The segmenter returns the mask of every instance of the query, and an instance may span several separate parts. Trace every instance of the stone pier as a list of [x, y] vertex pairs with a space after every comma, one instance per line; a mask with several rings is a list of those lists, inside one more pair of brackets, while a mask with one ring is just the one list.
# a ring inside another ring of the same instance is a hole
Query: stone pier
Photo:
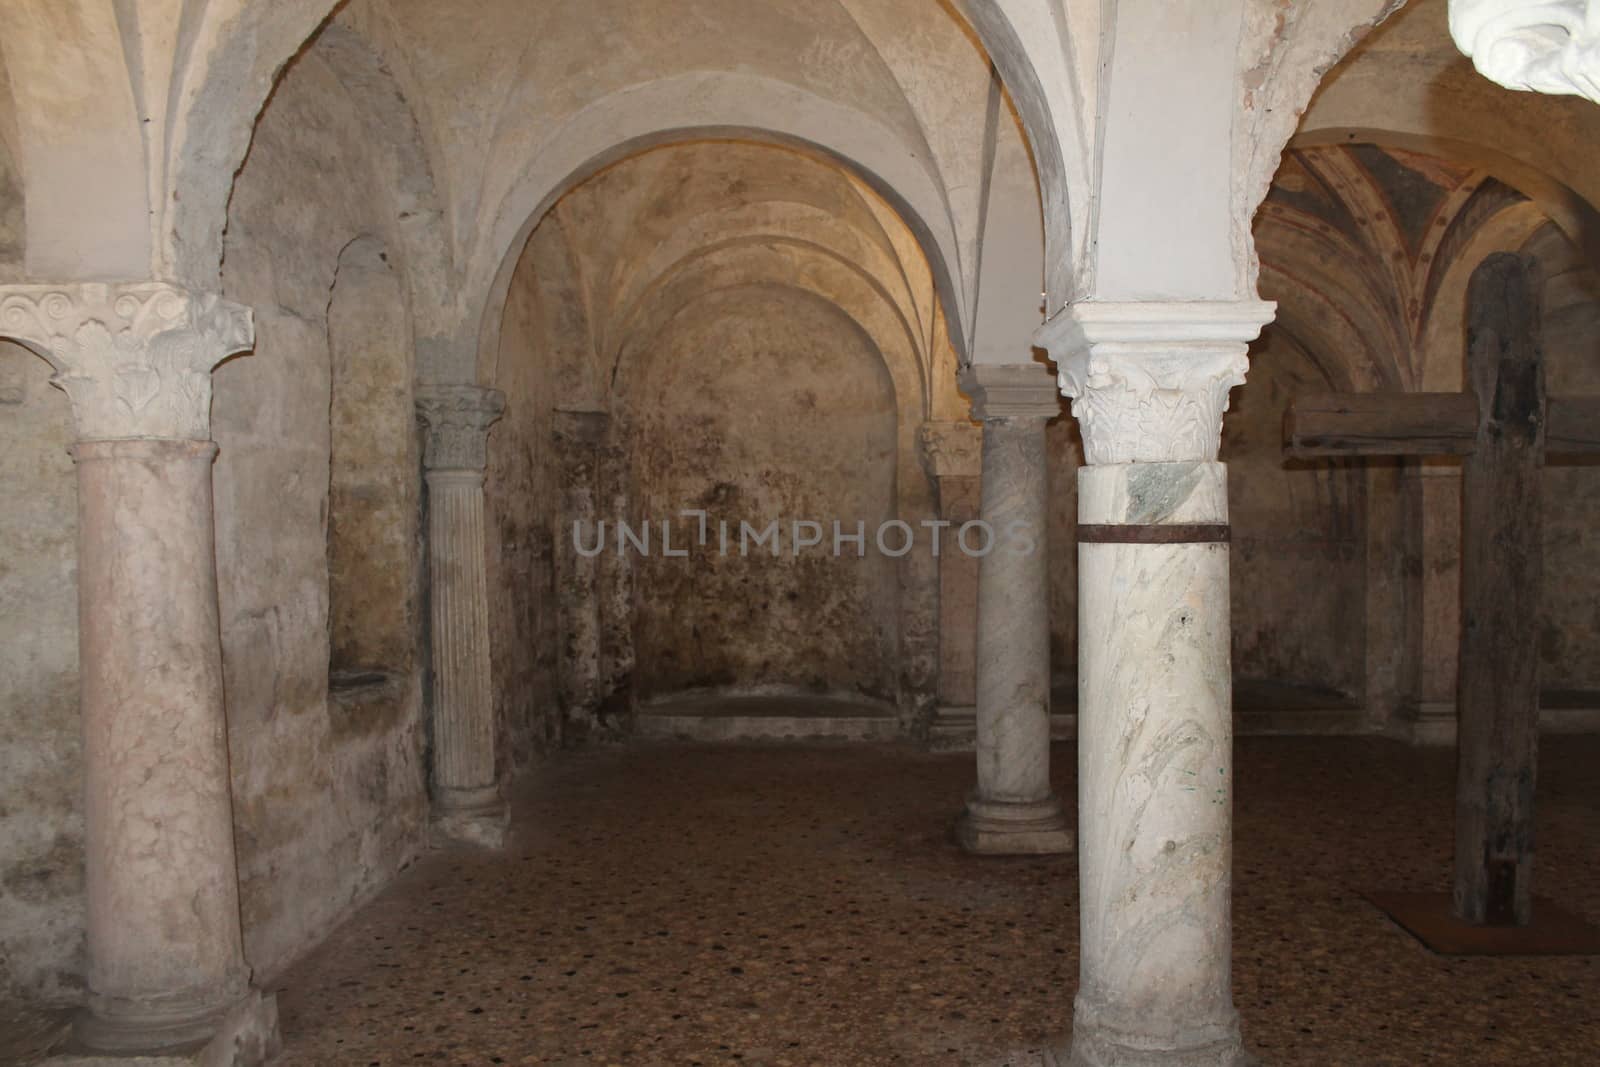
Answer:
[[1079, 471], [1079, 769], [1080, 979], [1068, 1056], [1073, 1067], [1233, 1067], [1247, 1063], [1231, 992], [1231, 870], [1232, 754], [1227, 497], [1225, 467], [1216, 461], [1229, 391], [1245, 379], [1247, 343], [1271, 317], [1273, 305], [1253, 301], [1204, 303], [1085, 303], [1070, 306], [1039, 333], [1060, 366], [1060, 382], [1082, 427], [1087, 465]]
[[212, 1067], [260, 1064], [277, 1049], [276, 1004], [255, 990], [243, 956], [221, 662], [211, 471], [217, 448], [210, 438], [211, 371], [220, 361], [253, 345], [251, 311], [218, 298], [159, 283], [0, 287], [0, 335], [19, 341], [49, 361], [73, 408], [78, 479], [80, 674], [83, 740], [88, 999], [74, 1030], [85, 1054], [73, 1063], [123, 1062], [115, 1057], [171, 1053], [171, 1063], [203, 1062]]
[[957, 839], [970, 852], [990, 854], [1038, 854], [1071, 851], [1072, 830], [1050, 783], [1050, 678], [1048, 596], [1046, 423], [1061, 412], [1053, 381], [1044, 365], [1023, 365], [973, 365], [963, 377], [963, 388], [974, 400], [974, 414], [983, 420], [981, 518], [994, 538], [991, 549], [980, 556], [978, 579], [976, 691], [977, 784], [957, 825]]
[[503, 844], [509, 811], [499, 788], [496, 757], [496, 726], [492, 692], [484, 522], [484, 472], [487, 460], [487, 433], [506, 408], [504, 396], [495, 390], [473, 385], [428, 385], [417, 388], [417, 410], [427, 426], [424, 455], [428, 496], [428, 537], [431, 616], [434, 827], [446, 837], [492, 847]]

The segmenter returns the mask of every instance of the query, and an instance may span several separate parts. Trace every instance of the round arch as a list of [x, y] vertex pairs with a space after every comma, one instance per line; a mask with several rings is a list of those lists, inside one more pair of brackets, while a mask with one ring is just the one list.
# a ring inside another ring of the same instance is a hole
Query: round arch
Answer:
[[[476, 324], [479, 353], [493, 345], [516, 263], [532, 230], [561, 197], [601, 170], [647, 149], [695, 141], [738, 140], [780, 145], [830, 160], [856, 176], [892, 207], [916, 239], [928, 261], [954, 346], [962, 353], [968, 309], [959, 287], [959, 251], [953, 222], [939, 182], [920, 158], [889, 129], [867, 116], [769, 79], [749, 75], [697, 74], [665, 79], [595, 101], [528, 155], [531, 161], [500, 202], [466, 277], [465, 292], [483, 295], [466, 314], [466, 326]], [[469, 373], [470, 367], [455, 367], [453, 373]]]

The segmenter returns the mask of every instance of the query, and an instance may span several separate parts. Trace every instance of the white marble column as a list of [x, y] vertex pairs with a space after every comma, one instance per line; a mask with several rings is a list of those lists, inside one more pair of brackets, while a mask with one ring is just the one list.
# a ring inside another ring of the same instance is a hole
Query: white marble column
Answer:
[[496, 760], [496, 722], [493, 703], [484, 522], [484, 483], [488, 430], [503, 414], [506, 399], [499, 391], [476, 385], [428, 385], [417, 388], [417, 408], [428, 429], [423, 453], [427, 484], [432, 670], [432, 761], [435, 828], [446, 837], [492, 847], [503, 844], [509, 810], [499, 788]]
[[1061, 412], [1054, 385], [1046, 366], [1030, 365], [974, 365], [963, 375], [963, 389], [973, 398], [974, 414], [983, 421], [980, 519], [994, 535], [991, 549], [980, 557], [978, 577], [976, 753], [978, 782], [957, 825], [957, 839], [970, 852], [989, 854], [1038, 854], [1071, 851], [1073, 834], [1050, 782], [1050, 681], [1048, 592], [1046, 423]]
[[1245, 379], [1247, 343], [1271, 317], [1272, 304], [1251, 303], [1085, 303], [1069, 306], [1039, 333], [1061, 368], [1060, 382], [1082, 427], [1087, 464], [1079, 473], [1079, 836], [1081, 963], [1069, 1060], [1076, 1067], [1223, 1067], [1247, 1063], [1231, 994], [1231, 883], [1232, 739], [1226, 475], [1216, 457], [1229, 391]]
[[192, 293], [161, 283], [0, 287], [0, 335], [22, 342], [50, 362], [73, 407], [78, 475], [80, 676], [84, 747], [88, 1002], [76, 1025], [77, 1040], [95, 1053], [143, 1053], [204, 1046], [209, 1064], [258, 1064], [276, 1049], [275, 1004], [255, 991], [243, 957], [223, 691], [210, 467], [218, 450], [210, 438], [211, 371], [220, 361], [254, 343], [250, 311], [211, 294]]

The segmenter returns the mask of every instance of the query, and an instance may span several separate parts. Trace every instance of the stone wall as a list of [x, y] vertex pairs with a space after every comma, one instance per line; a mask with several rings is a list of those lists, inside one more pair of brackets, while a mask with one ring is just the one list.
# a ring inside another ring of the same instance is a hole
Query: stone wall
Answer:
[[1230, 518], [1233, 531], [1231, 566], [1233, 669], [1236, 679], [1260, 680], [1338, 694], [1348, 699], [1361, 700], [1365, 667], [1365, 512], [1362, 474], [1356, 464], [1286, 462], [1282, 449], [1282, 414], [1293, 396], [1332, 388], [1304, 353], [1282, 332], [1269, 326], [1252, 351], [1248, 382], [1233, 392], [1231, 410], [1225, 418], [1221, 459], [1228, 464]]
[[[627, 369], [625, 418], [629, 427], [635, 523], [651, 520], [658, 536], [649, 556], [637, 560], [637, 688], [642, 700], [686, 690], [744, 690], [771, 687], [819, 693], [842, 693], [892, 701], [896, 697], [898, 581], [895, 561], [879, 553], [872, 541], [879, 524], [895, 516], [896, 420], [894, 387], [877, 351], [845, 315], [812, 297], [784, 289], [738, 288], [709, 295], [684, 308], [639, 364]], [[672, 518], [680, 537], [696, 521], [676, 519], [682, 509], [700, 509], [729, 524], [734, 543], [725, 556], [714, 527], [707, 548], [695, 547], [686, 560], [662, 557], [659, 521]], [[776, 518], [782, 526], [783, 552], [775, 559], [765, 547], [743, 555], [736, 544], [741, 520], [759, 530]], [[794, 553], [788, 526], [793, 519], [824, 523], [823, 544]], [[850, 533], [864, 521], [868, 548], [863, 559], [849, 543], [837, 558], [831, 549], [834, 518]]]
[[[502, 323], [497, 367], [484, 369], [484, 379], [508, 395], [506, 414], [490, 433], [485, 490], [486, 559], [490, 596], [490, 636], [495, 709], [504, 743], [499, 750], [509, 762], [517, 765], [561, 743], [561, 723], [556, 702], [555, 655], [556, 627], [553, 550], [550, 396], [550, 361], [558, 357], [557, 328], [562, 305], [547, 298], [541, 287], [552, 271], [538, 269], [538, 255], [560, 254], [559, 238], [544, 229], [535, 233], [518, 266], [518, 280], [509, 293]], [[582, 304], [575, 302], [566, 313], [581, 320]]]
[[28, 350], [0, 341], [0, 517], [0, 998], [12, 990], [52, 999], [71, 999], [81, 987], [83, 958], [81, 770], [77, 675], [76, 507], [75, 476], [68, 449], [74, 437], [67, 395], [49, 384], [51, 367]]
[[[313, 48], [287, 72], [261, 122], [231, 202], [224, 284], [228, 297], [256, 308], [257, 350], [218, 369], [212, 421], [220, 450], [215, 473], [220, 604], [246, 954], [254, 968], [269, 975], [309, 946], [411, 858], [419, 844], [426, 811], [420, 611], [417, 568], [418, 471], [408, 315], [397, 276], [394, 197], [375, 156], [364, 149], [363, 118]], [[334, 648], [354, 665], [381, 669], [381, 683], [329, 698]], [[371, 560], [356, 564], [350, 556], [370, 550]]]

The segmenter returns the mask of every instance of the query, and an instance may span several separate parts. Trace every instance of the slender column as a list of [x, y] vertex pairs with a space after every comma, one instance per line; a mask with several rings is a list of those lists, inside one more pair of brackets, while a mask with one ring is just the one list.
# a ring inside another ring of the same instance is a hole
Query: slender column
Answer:
[[418, 388], [417, 407], [428, 428], [424, 451], [428, 496], [429, 562], [431, 617], [434, 826], [445, 836], [490, 847], [503, 844], [509, 809], [500, 793], [496, 762], [496, 725], [493, 703], [484, 530], [484, 471], [487, 461], [487, 433], [504, 412], [505, 398], [499, 391], [475, 385], [429, 385]]
[[[939, 608], [937, 697], [941, 719], [953, 710], [971, 715], [976, 704], [978, 559], [958, 550], [941, 550], [937, 563]], [[939, 519], [951, 531], [979, 518], [982, 430], [971, 422], [924, 422], [919, 437], [923, 465], [935, 484]]]
[[1039, 333], [1061, 368], [1060, 382], [1082, 427], [1088, 464], [1079, 473], [1079, 831], [1081, 970], [1069, 1060], [1076, 1067], [1220, 1067], [1247, 1063], [1231, 995], [1231, 872], [1232, 742], [1226, 475], [1216, 457], [1229, 391], [1244, 380], [1247, 342], [1271, 316], [1271, 304], [1221, 302], [1201, 304], [1081, 304], [1070, 306]]
[[1059, 414], [1059, 401], [1046, 367], [1033, 365], [973, 365], [963, 377], [963, 387], [974, 399], [975, 414], [983, 420], [981, 518], [995, 539], [991, 549], [980, 557], [978, 578], [977, 693], [977, 785], [957, 826], [957, 838], [968, 851], [987, 854], [1038, 854], [1071, 851], [1073, 834], [1049, 780], [1050, 692], [1048, 596], [1046, 422]]
[[76, 1025], [77, 1039], [96, 1053], [141, 1053], [209, 1043], [207, 1063], [257, 1064], [276, 1050], [276, 1005], [254, 990], [243, 958], [221, 663], [211, 472], [217, 448], [210, 438], [211, 371], [218, 362], [254, 343], [250, 309], [160, 283], [0, 287], [0, 335], [19, 340], [49, 361], [72, 404], [77, 436], [81, 704], [84, 741], [88, 1002]]
[[555, 411], [554, 433], [560, 474], [560, 502], [557, 520], [555, 557], [559, 631], [558, 680], [564, 743], [582, 742], [599, 724], [602, 649], [600, 571], [600, 555], [618, 550], [612, 523], [626, 516], [599, 516], [599, 449], [605, 438], [610, 417], [604, 411]]

